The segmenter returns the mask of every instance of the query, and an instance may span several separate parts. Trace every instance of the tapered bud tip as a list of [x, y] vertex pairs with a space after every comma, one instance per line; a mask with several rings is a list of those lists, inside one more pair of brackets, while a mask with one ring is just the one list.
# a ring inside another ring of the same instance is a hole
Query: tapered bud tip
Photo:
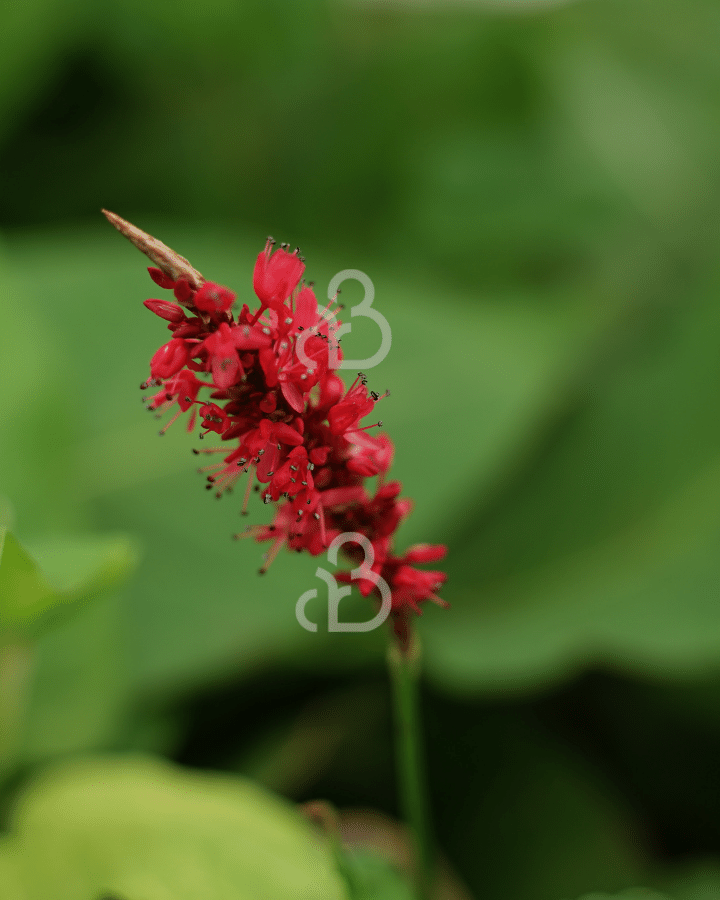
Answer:
[[198, 290], [204, 282], [204, 277], [184, 258], [163, 243], [116, 214], [103, 208], [102, 213], [111, 224], [143, 253], [170, 279], [176, 281], [181, 278], [186, 279], [192, 290]]

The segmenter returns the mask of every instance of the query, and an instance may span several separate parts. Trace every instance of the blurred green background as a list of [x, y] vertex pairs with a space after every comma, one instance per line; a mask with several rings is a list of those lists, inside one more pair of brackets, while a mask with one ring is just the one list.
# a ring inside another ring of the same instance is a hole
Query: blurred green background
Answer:
[[[148, 751], [195, 768], [246, 774], [295, 801], [325, 796], [341, 807], [372, 807], [396, 816], [388, 692], [383, 669], [384, 634], [306, 634], [294, 620], [295, 599], [314, 584], [315, 560], [281, 554], [265, 578], [257, 577], [263, 548], [229, 539], [240, 526], [238, 497], [217, 502], [204, 491], [189, 449], [198, 443], [177, 423], [162, 440], [138, 399], [150, 357], [167, 333], [141, 302], [158, 294], [139, 255], [98, 214], [106, 206], [165, 241], [205, 274], [251, 300], [252, 263], [268, 234], [301, 246], [320, 297], [334, 273], [352, 267], [368, 273], [394, 336], [390, 355], [369, 374], [371, 388], [393, 391], [382, 418], [397, 447], [394, 473], [417, 504], [398, 541], [447, 542], [449, 612], [430, 607], [421, 621], [427, 669], [424, 691], [431, 786], [439, 844], [474, 896], [488, 900], [558, 900], [645, 883], [691, 900], [720, 896], [720, 305], [720, 7], [715, 0], [595, 0], [591, 2], [305, 2], [222, 0], [209, 4], [29, 0], [0, 8], [0, 384], [0, 517], [52, 578], [66, 558], [57, 541], [85, 541], [139, 562], [132, 575], [31, 641], [27, 669], [7, 733], [3, 810], [43, 763], [92, 751]], [[355, 324], [343, 347], [347, 356], [372, 355], [379, 339], [370, 322]], [[344, 302], [359, 302], [360, 287], [346, 283]], [[251, 521], [267, 521], [267, 510], [256, 502]]]

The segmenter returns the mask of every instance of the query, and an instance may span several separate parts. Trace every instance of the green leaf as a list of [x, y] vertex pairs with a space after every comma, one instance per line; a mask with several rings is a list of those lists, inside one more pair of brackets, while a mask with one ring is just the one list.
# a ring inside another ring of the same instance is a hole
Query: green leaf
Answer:
[[0, 865], [15, 871], [20, 892], [0, 882], [0, 898], [10, 900], [75, 900], [110, 895], [129, 900], [226, 900], [296, 900], [346, 900], [342, 885], [319, 834], [288, 804], [248, 782], [235, 778], [190, 772], [147, 758], [128, 757], [74, 762], [41, 775], [22, 798], [12, 820], [10, 835], [0, 847]]
[[[101, 604], [83, 617], [73, 616], [83, 605], [120, 581], [135, 563], [136, 552], [126, 537], [101, 537], [61, 538], [33, 544], [34, 554], [30, 555], [7, 529], [0, 529], [0, 768], [8, 769], [21, 758], [26, 762], [54, 753], [102, 745], [109, 736], [114, 736], [127, 693], [127, 678], [123, 665], [118, 664], [117, 615], [108, 629], [108, 607]], [[65, 638], [79, 635], [74, 647]], [[40, 558], [42, 567], [33, 558]]]
[[411, 886], [392, 864], [375, 853], [366, 849], [344, 850], [344, 858], [353, 886], [352, 900], [414, 900], [415, 895]]
[[720, 864], [717, 859], [686, 865], [681, 865], [678, 872], [662, 886], [674, 900], [715, 900], [720, 894]]
[[132, 680], [129, 675], [121, 597], [113, 592], [82, 608], [81, 614], [70, 617], [39, 637], [35, 645], [35, 659], [19, 736], [19, 754], [24, 764], [37, 764], [58, 755], [112, 749], [121, 741], [131, 708]]
[[594, 893], [585, 895], [579, 900], [675, 900], [665, 894], [661, 894], [653, 890], [642, 888], [635, 888], [616, 894]]
[[1, 529], [0, 534], [0, 632], [30, 631], [36, 624], [38, 619], [58, 602], [58, 594], [47, 582], [36, 564], [7, 529]]
[[613, 784], [570, 747], [561, 745], [539, 727], [533, 709], [523, 712], [497, 708], [479, 714], [470, 712], [453, 756], [464, 769], [460, 780], [452, 770], [434, 772], [435, 795], [441, 797], [439, 841], [447, 848], [474, 896], [495, 900], [546, 900], [575, 897], [594, 888], [611, 893], [647, 881], [643, 833], [628, 803], [618, 793]]
[[450, 615], [436, 616], [425, 632], [428, 662], [436, 679], [460, 691], [546, 683], [589, 665], [603, 664], [643, 673], [688, 676], [715, 666], [720, 650], [720, 558], [716, 550], [720, 539], [720, 423], [714, 414], [720, 371], [716, 342], [720, 318], [717, 277], [677, 304], [647, 310], [640, 327], [627, 326], [618, 336], [618, 347], [593, 368], [583, 392], [590, 398], [560, 420], [546, 444], [486, 510], [468, 518], [466, 531], [448, 561], [449, 583], [444, 596], [454, 604]]
[[0, 632], [15, 637], [35, 637], [65, 617], [81, 604], [91, 599], [122, 579], [135, 564], [136, 552], [126, 537], [86, 537], [49, 540], [35, 545], [36, 555], [42, 562], [42, 569], [7, 529], [0, 529]]
[[86, 535], [74, 537], [63, 536], [29, 543], [30, 548], [57, 591], [71, 602], [84, 602], [117, 584], [128, 576], [138, 561], [138, 551], [133, 541], [122, 535]]

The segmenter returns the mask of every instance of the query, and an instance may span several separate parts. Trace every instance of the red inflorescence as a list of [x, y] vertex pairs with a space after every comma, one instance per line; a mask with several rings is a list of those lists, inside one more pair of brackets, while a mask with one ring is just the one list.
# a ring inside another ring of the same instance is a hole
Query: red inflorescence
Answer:
[[[360, 423], [386, 395], [367, 391], [366, 378], [361, 372], [348, 390], [333, 368], [343, 356], [334, 337], [340, 322], [319, 307], [311, 288], [301, 283], [305, 260], [282, 247], [274, 252], [271, 238], [255, 264], [254, 286], [261, 308], [252, 314], [246, 304], [233, 316], [234, 292], [208, 281], [194, 291], [185, 279], [174, 280], [156, 268], [149, 269], [152, 279], [162, 288], [173, 290], [180, 305], [153, 299], [144, 304], [167, 322], [173, 336], [151, 359], [151, 379], [142, 386], [160, 388], [147, 402], [150, 409], [161, 413], [177, 405], [179, 409], [161, 433], [183, 412], [190, 411], [188, 431], [192, 430], [199, 414], [203, 428], [200, 438], [214, 431], [226, 445], [193, 452], [220, 455], [220, 462], [206, 466], [208, 486], [219, 497], [247, 474], [243, 515], [254, 483], [265, 503], [278, 504], [272, 525], [250, 527], [238, 536], [273, 542], [260, 572], [264, 572], [283, 546], [319, 556], [341, 532], [359, 532], [368, 538], [374, 549], [373, 569], [390, 587], [395, 631], [401, 642], [407, 640], [410, 615], [421, 612], [420, 603], [430, 600], [447, 607], [436, 593], [446, 579], [443, 572], [417, 569], [411, 564], [439, 560], [446, 554], [446, 546], [421, 544], [396, 557], [391, 550], [394, 533], [413, 505], [400, 497], [401, 483], [385, 480], [393, 458], [393, 444], [385, 434], [370, 434], [381, 422], [362, 427]], [[371, 580], [356, 581], [363, 596], [380, 595]], [[354, 563], [364, 561], [360, 546], [348, 544], [344, 550]], [[366, 488], [365, 479], [378, 476], [373, 496]], [[197, 399], [200, 389], [210, 389], [209, 401]], [[338, 573], [339, 581], [350, 582], [350, 572]]]

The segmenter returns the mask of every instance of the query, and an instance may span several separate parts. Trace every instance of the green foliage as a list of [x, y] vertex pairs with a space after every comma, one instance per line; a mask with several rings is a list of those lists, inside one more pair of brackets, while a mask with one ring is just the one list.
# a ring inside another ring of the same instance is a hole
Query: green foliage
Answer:
[[405, 879], [386, 861], [376, 854], [368, 850], [353, 850], [345, 853], [346, 861], [350, 869], [354, 891], [351, 895], [351, 900], [413, 900], [413, 892]]
[[5, 634], [10, 634], [30, 628], [60, 599], [55, 591], [48, 585], [36, 565], [18, 543], [11, 533], [4, 529], [0, 533], [0, 623]]
[[648, 332], [629, 334], [620, 350], [605, 356], [587, 381], [592, 402], [569, 411], [557, 432], [557, 440], [536, 457], [531, 472], [524, 473], [480, 518], [473, 533], [462, 539], [449, 566], [459, 596], [454, 616], [443, 617], [427, 635], [434, 666], [454, 685], [465, 688], [551, 678], [594, 660], [647, 672], [689, 674], [715, 664], [720, 652], [720, 624], [717, 588], [720, 578], [717, 544], [720, 537], [720, 484], [717, 461], [720, 432], [717, 417], [706, 414], [713, 404], [720, 372], [714, 343], [718, 332], [717, 277], [687, 295], [684, 310], [662, 309], [644, 320]]
[[286, 804], [245, 781], [221, 776], [185, 772], [155, 760], [129, 757], [75, 762], [43, 774], [25, 793], [13, 815], [10, 834], [0, 846], [0, 867], [7, 867], [11, 880], [0, 882], [2, 900], [38, 900], [49, 895], [61, 900], [73, 900], [110, 895], [129, 900], [191, 900], [200, 896], [256, 900], [306, 897], [310, 900], [345, 900], [345, 895], [322, 840], [302, 818]]
[[614, 895], [593, 893], [584, 896], [581, 900], [671, 900], [667, 895], [658, 893], [654, 891], [640, 888], [621, 892], [620, 894], [612, 894]]
[[35, 554], [43, 563], [42, 570], [7, 529], [0, 529], [0, 634], [6, 640], [33, 639], [72, 612], [79, 606], [106, 590], [126, 576], [135, 563], [135, 553], [127, 538], [90, 536], [82, 538], [60, 538], [35, 544]]
[[[100, 206], [112, 207], [186, 255], [203, 272], [251, 298], [251, 265], [267, 233], [301, 244], [320, 297], [334, 273], [351, 265], [368, 273], [394, 336], [389, 358], [368, 373], [373, 389], [391, 389], [381, 416], [397, 447], [393, 473], [416, 503], [399, 543], [447, 541], [450, 611], [429, 608], [420, 622], [427, 665], [428, 747], [440, 843], [473, 892], [484, 900], [657, 899], [643, 883], [675, 900], [707, 900], [718, 895], [715, 761], [720, 751], [718, 364], [720, 73], [716, 1], [645, 0], [548, 3], [389, 4], [255, 0], [179, 6], [164, 0], [102, 4], [35, 0], [0, 11], [5, 48], [0, 64], [0, 307], [0, 525], [0, 648], [4, 773], [21, 780], [52, 758], [98, 750], [154, 750], [196, 767], [245, 768], [300, 799], [318, 795], [393, 812], [390, 731], [379, 680], [385, 637], [323, 634], [324, 592], [307, 609], [321, 631], [309, 636], [295, 622], [294, 605], [322, 561], [281, 554], [263, 579], [256, 574], [264, 547], [229, 539], [242, 525], [239, 499], [206, 496], [180, 421], [160, 440], [136, 399], [150, 356], [168, 332], [140, 303], [156, 293], [140, 258], [98, 216]], [[16, 850], [25, 837], [15, 835], [0, 842], [0, 892], [25, 900]], [[403, 897], [404, 883], [374, 858], [356, 855], [371, 894]], [[375, 352], [375, 326], [355, 320], [343, 346], [353, 358]], [[151, 831], [153, 785], [143, 772], [128, 795], [144, 824]], [[132, 535], [144, 552], [131, 579], [118, 586], [135, 554], [119, 531]], [[110, 819], [93, 845], [101, 858], [114, 841]], [[710, 857], [674, 877], [673, 858]], [[367, 606], [355, 597], [340, 614], [366, 618]], [[88, 535], [44, 546], [38, 535]], [[22, 809], [45, 809], [41, 786]], [[351, 307], [360, 291], [348, 281], [341, 297]], [[251, 503], [251, 522], [267, 520], [267, 508]], [[158, 850], [172, 859], [173, 837]]]
[[[41, 652], [37, 660], [37, 649], [42, 646], [42, 638], [57, 629], [90, 600], [104, 593], [126, 576], [135, 563], [135, 551], [127, 538], [91, 536], [57, 539], [34, 545], [35, 556], [42, 561], [42, 569], [6, 528], [0, 528], [0, 774], [5, 775], [20, 761], [27, 762], [32, 756], [32, 730], [40, 722], [41, 746], [51, 739], [56, 750], [58, 737], [71, 732], [76, 743], [78, 735], [78, 724], [69, 713], [68, 704], [45, 706], [45, 712], [52, 710], [60, 719], [59, 728], [53, 726], [52, 717], [43, 716], [42, 689], [38, 692], [38, 672], [47, 672], [47, 655]], [[101, 699], [103, 710], [107, 713], [112, 694], [105, 692]], [[96, 643], [85, 643], [80, 650], [80, 657], [90, 649], [96, 650]], [[91, 717], [83, 715], [79, 730], [80, 736]], [[45, 682], [50, 690], [57, 687], [57, 681], [52, 678]], [[75, 695], [84, 699], [92, 694], [86, 689]], [[84, 666], [81, 673], [84, 680], [90, 674]], [[86, 701], [82, 711], [88, 713]], [[63, 668], [67, 673], [67, 659]]]

